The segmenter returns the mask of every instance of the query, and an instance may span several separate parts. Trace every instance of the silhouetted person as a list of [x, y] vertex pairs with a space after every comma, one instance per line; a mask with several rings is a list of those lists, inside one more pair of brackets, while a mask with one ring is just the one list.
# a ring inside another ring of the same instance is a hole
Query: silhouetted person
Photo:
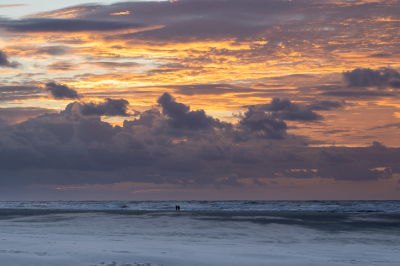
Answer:
[[176, 206], [178, 207], [178, 210], [180, 210], [180, 205]]
[[178, 210], [178, 205], [175, 205], [176, 210]]

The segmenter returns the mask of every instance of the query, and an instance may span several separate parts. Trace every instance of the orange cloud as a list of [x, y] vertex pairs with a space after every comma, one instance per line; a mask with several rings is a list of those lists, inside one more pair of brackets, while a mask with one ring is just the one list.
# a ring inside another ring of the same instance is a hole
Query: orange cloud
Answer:
[[40, 13], [27, 16], [30, 17], [37, 17], [44, 18], [48, 17], [57, 18], [62, 18], [64, 19], [69, 18], [67, 19], [75, 18], [77, 17], [79, 13], [90, 9], [85, 7], [84, 7], [81, 7], [77, 8], [72, 8], [59, 10], [48, 12]]
[[130, 11], [126, 11], [122, 12], [118, 12], [109, 14], [115, 16], [116, 15], [117, 16], [122, 15], [126, 15], [130, 14]]

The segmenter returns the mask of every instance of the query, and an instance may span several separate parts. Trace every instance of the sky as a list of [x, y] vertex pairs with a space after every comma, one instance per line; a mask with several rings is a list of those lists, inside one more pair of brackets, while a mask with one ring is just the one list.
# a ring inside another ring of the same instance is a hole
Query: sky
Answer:
[[240, 0], [110, 1], [88, 2], [80, 0], [62, 1], [0, 1], [0, 200], [400, 200], [400, 30], [400, 1], [358, 0]]

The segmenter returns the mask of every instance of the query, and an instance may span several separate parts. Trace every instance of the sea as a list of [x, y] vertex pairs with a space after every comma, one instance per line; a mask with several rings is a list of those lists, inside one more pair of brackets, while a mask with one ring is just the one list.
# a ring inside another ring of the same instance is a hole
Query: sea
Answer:
[[181, 211], [257, 211], [286, 212], [321, 212], [344, 213], [366, 213], [370, 212], [385, 213], [400, 213], [400, 201], [0, 201], [0, 209], [10, 209], [73, 210], [137, 210], [162, 211], [175, 210], [175, 205], [179, 205]]

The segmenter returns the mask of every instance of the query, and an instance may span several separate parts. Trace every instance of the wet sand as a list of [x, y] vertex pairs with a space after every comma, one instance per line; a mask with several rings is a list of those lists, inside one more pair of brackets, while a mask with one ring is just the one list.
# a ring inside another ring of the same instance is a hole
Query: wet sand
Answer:
[[347, 214], [343, 213], [267, 212], [179, 211], [88, 211], [54, 210], [22, 210], [0, 209], [0, 249], [1, 265], [11, 266], [26, 265], [121, 265], [125, 266], [142, 265], [186, 266], [207, 265], [329, 265], [400, 265], [400, 214], [368, 213]]

